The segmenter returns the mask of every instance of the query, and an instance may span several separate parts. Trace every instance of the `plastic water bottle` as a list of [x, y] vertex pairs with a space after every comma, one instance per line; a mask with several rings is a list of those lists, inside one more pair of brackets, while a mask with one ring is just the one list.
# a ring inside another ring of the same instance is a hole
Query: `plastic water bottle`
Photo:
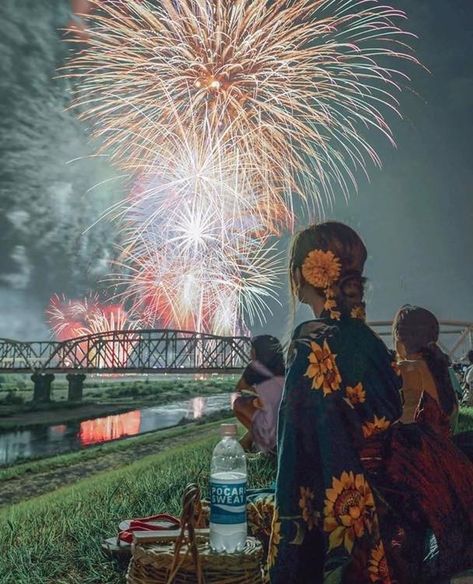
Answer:
[[246, 504], [246, 489], [247, 479], [246, 458], [243, 450], [236, 438], [237, 428], [235, 424], [221, 424], [221, 440], [214, 449], [211, 464], [210, 489], [211, 508], [210, 513], [210, 545], [213, 551], [218, 552], [233, 553], [242, 550], [245, 545], [247, 533]]

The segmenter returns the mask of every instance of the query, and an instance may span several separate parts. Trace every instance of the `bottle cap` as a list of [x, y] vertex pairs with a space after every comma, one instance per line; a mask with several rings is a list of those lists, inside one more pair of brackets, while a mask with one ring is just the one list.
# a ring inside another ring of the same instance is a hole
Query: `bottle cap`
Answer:
[[221, 424], [220, 427], [220, 432], [222, 436], [236, 436], [237, 434], [237, 425], [235, 424]]

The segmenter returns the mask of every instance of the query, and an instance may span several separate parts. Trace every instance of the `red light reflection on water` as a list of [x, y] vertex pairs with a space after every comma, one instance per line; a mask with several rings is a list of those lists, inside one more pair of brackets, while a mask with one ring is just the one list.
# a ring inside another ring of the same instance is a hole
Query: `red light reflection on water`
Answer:
[[141, 415], [141, 411], [134, 411], [123, 414], [98, 419], [85, 421], [80, 424], [79, 436], [80, 444], [84, 446], [117, 439], [124, 437], [136, 435], [140, 432]]
[[59, 425], [51, 426], [50, 431], [54, 437], [56, 437], [60, 438], [64, 436], [67, 430], [67, 426], [65, 424], [61, 424]]

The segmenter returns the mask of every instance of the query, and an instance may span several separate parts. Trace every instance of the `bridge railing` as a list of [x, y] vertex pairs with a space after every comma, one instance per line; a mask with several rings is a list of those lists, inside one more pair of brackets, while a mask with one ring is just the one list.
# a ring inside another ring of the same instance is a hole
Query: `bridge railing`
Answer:
[[[17, 372], [38, 372], [65, 373], [76, 371], [87, 373], [113, 373], [138, 372], [147, 373], [170, 372], [235, 372], [243, 370], [250, 358], [250, 339], [246, 337], [224, 337], [201, 333], [163, 329], [159, 330], [131, 330], [115, 331], [80, 337], [64, 341], [22, 342], [0, 338], [0, 373]], [[443, 321], [441, 325], [440, 343], [452, 359], [460, 359], [473, 345], [473, 322]], [[369, 323], [390, 345], [392, 324], [388, 321]]]
[[245, 337], [222, 337], [202, 333], [168, 330], [127, 330], [100, 333], [59, 342], [20, 342], [0, 338], [0, 372], [69, 372], [79, 370], [90, 373], [145, 372], [149, 373], [166, 372], [235, 372], [245, 368], [250, 358], [250, 340]]

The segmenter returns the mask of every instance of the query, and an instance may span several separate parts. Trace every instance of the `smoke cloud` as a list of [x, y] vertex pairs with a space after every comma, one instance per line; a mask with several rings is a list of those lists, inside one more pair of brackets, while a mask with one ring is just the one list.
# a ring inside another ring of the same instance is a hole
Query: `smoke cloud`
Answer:
[[[41, 320], [44, 306], [52, 292], [63, 292], [70, 295], [82, 294], [88, 290], [100, 288], [102, 279], [108, 272], [115, 237], [113, 225], [104, 220], [88, 230], [111, 204], [122, 196], [122, 182], [104, 158], [94, 156], [98, 146], [90, 141], [87, 130], [67, 108], [70, 104], [70, 81], [58, 78], [58, 69], [64, 63], [71, 48], [65, 41], [62, 30], [70, 18], [68, 0], [3, 0], [0, 9], [0, 130], [2, 137], [0, 145], [0, 236], [1, 240], [0, 281], [4, 286], [0, 319], [0, 336], [12, 336], [11, 319], [7, 320], [13, 300], [16, 307], [22, 297], [31, 307], [31, 297], [40, 308], [36, 320]], [[15, 326], [13, 330], [21, 337], [31, 336], [30, 322], [25, 318], [25, 326]], [[14, 294], [5, 296], [7, 289], [23, 292], [21, 296]]]

